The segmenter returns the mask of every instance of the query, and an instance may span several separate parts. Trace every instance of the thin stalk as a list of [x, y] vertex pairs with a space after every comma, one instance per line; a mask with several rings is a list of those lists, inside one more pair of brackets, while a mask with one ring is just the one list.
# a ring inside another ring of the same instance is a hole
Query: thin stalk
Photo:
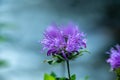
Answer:
[[66, 60], [67, 66], [68, 75], [68, 79], [71, 80], [70, 77], [71, 76], [70, 73], [69, 61], [70, 60]]

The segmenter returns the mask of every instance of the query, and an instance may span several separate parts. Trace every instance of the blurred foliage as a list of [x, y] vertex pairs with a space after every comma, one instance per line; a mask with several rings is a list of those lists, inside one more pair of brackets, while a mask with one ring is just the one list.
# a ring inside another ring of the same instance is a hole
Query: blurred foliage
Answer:
[[4, 28], [8, 28], [15, 27], [13, 24], [4, 22], [0, 22], [0, 29]]
[[0, 42], [3, 42], [7, 40], [7, 39], [3, 34], [2, 36], [1, 32], [3, 28], [8, 28], [9, 24], [5, 23], [0, 23]]
[[0, 42], [3, 42], [7, 40], [4, 36], [0, 35]]
[[116, 80], [120, 80], [120, 68], [118, 68], [114, 70], [116, 74], [117, 77]]
[[[0, 43], [2, 43], [6, 41], [7, 41], [7, 37], [1, 34], [2, 29], [4, 28], [8, 28], [9, 24], [5, 23], [0, 23]], [[0, 59], [0, 69], [1, 67], [5, 67], [9, 64], [4, 60]]]
[[8, 66], [8, 63], [4, 60], [0, 60], [0, 68]]
[[85, 80], [89, 80], [89, 76], [85, 76]]

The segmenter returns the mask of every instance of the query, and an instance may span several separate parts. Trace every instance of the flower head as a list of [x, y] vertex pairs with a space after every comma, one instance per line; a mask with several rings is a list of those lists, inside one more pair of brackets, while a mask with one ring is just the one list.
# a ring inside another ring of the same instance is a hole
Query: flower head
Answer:
[[70, 23], [70, 24], [63, 26], [52, 25], [48, 27], [44, 34], [45, 38], [40, 42], [44, 45], [44, 49], [45, 49], [49, 50], [47, 51], [47, 55], [56, 55], [56, 54], [60, 55], [66, 59], [69, 57], [67, 56], [69, 56], [75, 52], [79, 51], [81, 49], [86, 47], [86, 41], [85, 37], [84, 39], [85, 35], [84, 33], [79, 31], [78, 27], [75, 25]]
[[111, 48], [110, 52], [107, 52], [110, 54], [110, 58], [106, 61], [109, 63], [110, 63], [112, 69], [115, 69], [120, 68], [120, 46], [118, 45], [117, 44], [115, 48]]

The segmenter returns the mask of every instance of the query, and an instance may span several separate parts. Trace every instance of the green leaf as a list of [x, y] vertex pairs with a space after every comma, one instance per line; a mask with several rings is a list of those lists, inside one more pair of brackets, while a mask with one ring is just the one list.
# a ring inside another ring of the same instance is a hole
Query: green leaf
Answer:
[[61, 55], [57, 55], [57, 54], [52, 57], [56, 57], [61, 60], [64, 60], [63, 56], [62, 58]]
[[55, 63], [60, 63], [65, 61], [65, 60], [62, 56], [58, 54], [57, 56], [57, 54], [53, 56]]
[[4, 23], [0, 23], [0, 28], [5, 27], [7, 25]]
[[51, 65], [56, 63], [57, 62], [53, 59], [49, 60], [44, 60], [44, 62], [46, 62]]
[[7, 62], [3, 60], [0, 60], [0, 67], [4, 67], [8, 66]]
[[56, 78], [56, 80], [69, 80], [67, 78], [63, 77], [59, 78]]
[[76, 80], [76, 75], [74, 73], [71, 77], [71, 80]]
[[54, 60], [49, 60], [48, 62], [49, 64], [53, 64], [54, 62]]
[[115, 69], [115, 74], [116, 72], [117, 76], [120, 76], [120, 68], [116, 68], [118, 69]]
[[51, 65], [54, 64], [60, 63], [64, 61], [66, 61], [59, 55], [54, 55], [52, 59], [50, 60], [44, 60], [44, 62], [46, 62]]
[[0, 42], [6, 41], [6, 38], [2, 36], [0, 36]]
[[71, 77], [71, 80], [76, 80], [76, 75], [74, 73]]
[[69, 60], [73, 60], [80, 56], [82, 56], [84, 52], [91, 53], [89, 51], [85, 50], [80, 50], [79, 52], [75, 51], [77, 52], [74, 52], [69, 56], [68, 57]]
[[52, 76], [48, 74], [44, 74], [44, 80], [56, 80], [55, 77]]
[[0, 23], [0, 28], [15, 28], [16, 26], [14, 24], [10, 23]]
[[85, 80], [88, 80], [89, 78], [89, 76], [85, 76]]
[[90, 53], [88, 50], [82, 50], [78, 53], [82, 54], [83, 52]]
[[50, 75], [54, 77], [57, 77], [57, 75], [53, 72], [52, 71]]

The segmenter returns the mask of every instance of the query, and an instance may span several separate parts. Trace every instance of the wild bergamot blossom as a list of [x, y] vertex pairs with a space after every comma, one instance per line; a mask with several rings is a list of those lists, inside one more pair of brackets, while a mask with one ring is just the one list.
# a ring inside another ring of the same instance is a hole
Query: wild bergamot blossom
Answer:
[[110, 63], [112, 70], [115, 69], [120, 68], [120, 46], [118, 45], [117, 44], [115, 48], [111, 48], [110, 52], [107, 53], [110, 54], [110, 58], [106, 61], [109, 63]]
[[46, 30], [44, 34], [45, 37], [44, 38], [41, 42], [43, 45], [45, 50], [46, 49], [48, 50], [47, 53], [48, 57], [50, 55], [60, 54], [63, 58], [67, 59], [67, 57], [75, 52], [77, 52], [81, 49], [86, 48], [86, 41], [85, 37], [84, 39], [85, 35], [84, 33], [79, 31], [78, 26], [71, 23], [67, 24], [69, 25], [56, 26], [58, 25], [50, 25]]

